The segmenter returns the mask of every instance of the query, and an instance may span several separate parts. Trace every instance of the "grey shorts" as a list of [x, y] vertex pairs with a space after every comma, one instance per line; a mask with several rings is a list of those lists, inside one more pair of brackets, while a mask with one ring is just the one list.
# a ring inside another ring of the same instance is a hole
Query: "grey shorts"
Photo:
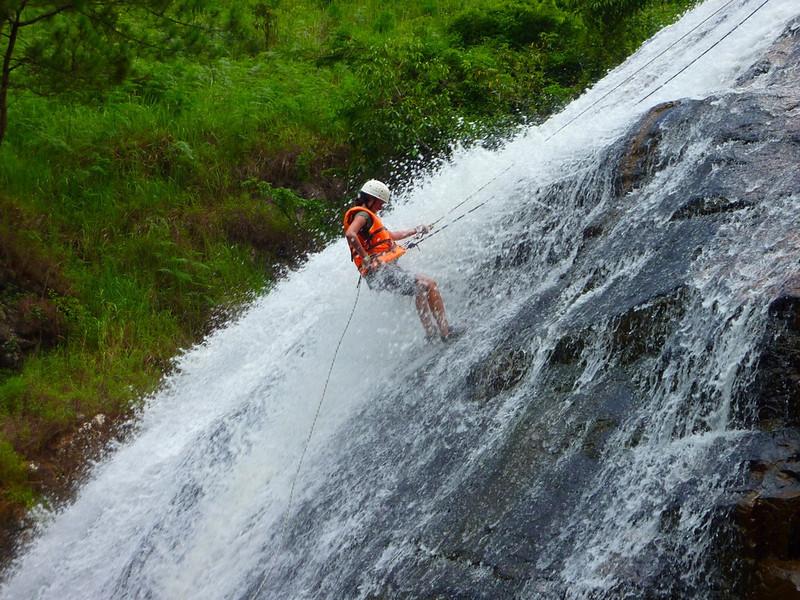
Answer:
[[364, 278], [369, 288], [376, 291], [387, 291], [396, 293], [406, 296], [413, 296], [416, 292], [416, 276], [403, 269], [395, 262], [390, 262], [383, 265], [377, 269], [372, 271]]

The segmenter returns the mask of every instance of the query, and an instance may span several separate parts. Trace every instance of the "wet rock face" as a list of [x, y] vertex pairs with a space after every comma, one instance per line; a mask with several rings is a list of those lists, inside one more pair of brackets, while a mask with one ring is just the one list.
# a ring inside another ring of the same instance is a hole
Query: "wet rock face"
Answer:
[[[800, 28], [790, 28], [760, 65], [742, 79], [738, 93], [702, 100], [681, 100], [653, 107], [599, 162], [597, 175], [535, 191], [536, 202], [568, 207], [557, 216], [530, 209], [541, 226], [524, 231], [487, 262], [487, 273], [515, 269], [508, 288], [521, 295], [527, 273], [543, 263], [553, 283], [530, 295], [495, 333], [494, 348], [465, 370], [465, 377], [443, 392], [440, 381], [426, 390], [422, 376], [412, 392], [388, 399], [363, 421], [382, 424], [374, 434], [384, 441], [381, 463], [394, 465], [389, 482], [369, 457], [359, 461], [357, 450], [339, 465], [337, 475], [382, 490], [380, 510], [358, 542], [319, 566], [320, 595], [336, 597], [356, 588], [371, 598], [653, 598], [800, 598], [800, 287], [788, 281], [782, 290], [764, 286], [752, 273], [738, 273], [736, 260], [714, 260], [716, 250], [741, 247], [718, 242], [721, 235], [756, 236], [749, 227], [800, 190]], [[723, 375], [703, 368], [715, 355], [726, 328], [735, 327], [740, 314], [724, 305], [744, 304], [739, 297], [704, 298], [704, 281], [753, 279], [746, 294], [761, 295], [767, 314], [750, 353], [735, 359], [753, 366], [732, 396], [731, 415], [714, 414]], [[619, 532], [621, 548], [611, 551], [585, 529], [618, 534], [597, 524], [639, 502], [642, 530]], [[603, 564], [592, 575], [616, 580], [611, 588], [577, 592], [565, 574], [578, 554], [582, 568]], [[678, 451], [719, 430], [741, 430], [741, 440], [722, 442], [693, 463]], [[338, 500], [333, 485], [325, 502], [302, 510], [302, 523], [324, 525]], [[712, 499], [699, 498], [703, 483], [729, 475], [736, 482]], [[656, 392], [678, 407], [662, 425], [650, 411]], [[693, 338], [692, 310], [721, 325]], [[631, 495], [604, 500], [605, 490], [630, 477]], [[674, 452], [689, 476], [669, 482]], [[514, 414], [506, 430], [496, 434], [501, 411]], [[690, 554], [702, 535], [711, 540], [699, 557]], [[499, 283], [476, 280], [475, 289], [483, 293]], [[645, 529], [653, 537], [638, 549], [636, 535]], [[641, 463], [629, 457], [657, 449]], [[622, 460], [607, 471], [610, 455]], [[404, 423], [414, 434], [399, 430], [395, 423]]]
[[747, 481], [736, 505], [735, 521], [737, 546], [741, 549], [735, 559], [742, 565], [740, 582], [744, 596], [755, 599], [788, 598], [800, 597], [800, 480], [800, 354], [800, 280], [795, 276], [769, 306], [767, 328], [759, 348], [758, 366], [752, 383], [739, 399], [738, 424], [765, 430], [750, 454], [747, 466]]
[[722, 197], [715, 197], [699, 197], [690, 199], [672, 215], [671, 220], [675, 220], [686, 219], [701, 216], [706, 216], [724, 212], [730, 212], [740, 210], [751, 207], [752, 204], [742, 201], [735, 201]]
[[745, 416], [749, 422], [763, 428], [790, 426], [795, 427], [800, 426], [800, 284], [785, 291], [769, 305], [769, 326], [762, 342], [756, 378], [749, 392], [750, 414]]
[[658, 355], [678, 318], [684, 313], [684, 299], [686, 292], [684, 288], [679, 288], [667, 294], [657, 296], [645, 303], [633, 307], [612, 321], [613, 330], [612, 347], [619, 355], [619, 359], [622, 364], [628, 364], [649, 356], [654, 357]]
[[800, 436], [796, 429], [785, 429], [764, 434], [752, 446], [745, 492], [740, 497], [733, 517], [735, 548], [733, 563], [738, 565], [738, 580], [739, 590], [743, 597], [754, 599], [795, 598], [799, 596], [800, 582]]
[[509, 390], [521, 381], [527, 372], [529, 367], [531, 358], [529, 353], [524, 350], [516, 348], [500, 348], [487, 357], [486, 361], [473, 367], [467, 377], [468, 383], [472, 391], [472, 398], [481, 401], [487, 401], [501, 392]]
[[[629, 201], [630, 193], [646, 186], [681, 158], [679, 137], [691, 140], [690, 129], [701, 126], [712, 149], [693, 166], [688, 185], [682, 185], [660, 209], [664, 218], [682, 229], [683, 236], [673, 238], [684, 251], [677, 250], [688, 266], [702, 250], [703, 227], [740, 211], [758, 210], [765, 203], [796, 195], [800, 189], [800, 171], [790, 166], [800, 164], [800, 95], [800, 20], [788, 28], [769, 53], [739, 80], [740, 85], [758, 85], [758, 93], [669, 103], [653, 107], [634, 128], [631, 136], [619, 144], [610, 161], [615, 165], [615, 191], [622, 201]], [[756, 349], [757, 356], [751, 382], [735, 398], [731, 426], [761, 430], [750, 443], [743, 444], [737, 459], [744, 468], [744, 482], [727, 503], [717, 507], [715, 557], [708, 576], [718, 584], [720, 597], [730, 594], [749, 599], [800, 598], [800, 378], [800, 260], [795, 273], [788, 273], [783, 289], [753, 289], [773, 297], [768, 307], [766, 329]], [[657, 355], [670, 333], [670, 326], [683, 314], [686, 289], [670, 293], [659, 293], [613, 318], [611, 347], [623, 365], [639, 363], [649, 355]], [[589, 228], [585, 240], [603, 236], [603, 228]], [[641, 591], [651, 593], [661, 584], [645, 583]], [[596, 420], [597, 425], [614, 429], [615, 421]], [[664, 269], [680, 281], [680, 270]], [[688, 251], [693, 242], [699, 243], [693, 254]]]
[[799, 77], [797, 72], [800, 67], [800, 22], [796, 21], [790, 24], [782, 35], [773, 45], [770, 50], [745, 73], [736, 82], [741, 86], [757, 83], [761, 85], [770, 86], [789, 84], [793, 83]]
[[627, 144], [626, 148], [618, 167], [615, 187], [617, 195], [623, 195], [646, 182], [653, 173], [663, 168], [666, 164], [666, 158], [659, 155], [658, 149], [662, 138], [662, 132], [669, 126], [673, 114], [673, 109], [681, 104], [680, 102], [668, 102], [652, 107], [638, 125], [635, 133]]

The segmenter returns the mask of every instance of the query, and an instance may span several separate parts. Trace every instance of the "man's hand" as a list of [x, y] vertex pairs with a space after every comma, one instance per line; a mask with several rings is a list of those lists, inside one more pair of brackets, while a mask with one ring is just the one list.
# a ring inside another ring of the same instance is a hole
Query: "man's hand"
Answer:
[[415, 234], [418, 235], [424, 235], [430, 232], [432, 228], [432, 225], [428, 225], [422, 224], [424, 225], [418, 225], [415, 229]]

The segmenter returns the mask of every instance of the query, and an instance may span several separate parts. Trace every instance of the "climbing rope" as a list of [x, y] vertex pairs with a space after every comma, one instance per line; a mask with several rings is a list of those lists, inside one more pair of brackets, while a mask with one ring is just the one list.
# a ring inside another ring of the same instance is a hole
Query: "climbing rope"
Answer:
[[[668, 52], [718, 14], [737, 0], [729, 0], [698, 23], [670, 45], [631, 74], [547, 137], [542, 141], [545, 143], [553, 138], [588, 112], [596, 107], [613, 93], [632, 80], [645, 69]], [[640, 100], [637, 105], [650, 97], [693, 65], [735, 31], [761, 9], [770, 0], [764, 0], [760, 5], [716, 42], [688, 64]], [[406, 245], [406, 249], [417, 248], [420, 244], [488, 203], [497, 196], [493, 195], [453, 219], [444, 225], [418, 238]], [[440, 217], [431, 223], [432, 226], [442, 221], [450, 214], [468, 202], [504, 174], [514, 167], [516, 163], [512, 161], [508, 166], [499, 172], [479, 188], [472, 192], [463, 200], [451, 208]], [[536, 201], [530, 201], [552, 211], [553, 208]]]
[[[317, 406], [310, 430], [303, 446], [303, 450], [291, 483], [289, 499], [284, 514], [282, 526], [282, 533], [285, 534], [288, 523], [289, 514], [292, 506], [296, 484], [300, 474], [303, 462], [312, 438], [316, 425], [325, 397], [338, 354], [355, 312], [358, 303], [362, 278], [359, 277], [356, 296], [351, 312], [335, 349], [329, 370], [324, 384], [323, 391]], [[256, 591], [250, 596], [250, 600], [254, 600], [262, 590], [267, 578], [267, 574], [265, 573]]]
[[417, 248], [419, 244], [446, 229], [471, 213], [477, 210], [492, 200], [496, 196], [491, 196], [484, 201], [471, 208], [451, 221], [407, 244], [404, 248], [408, 249]]
[[718, 40], [707, 49], [685, 66], [644, 97], [637, 102], [637, 105], [653, 95], [693, 65], [717, 46], [753, 16], [770, 1], [768, 0], [764, 0], [762, 3]]
[[696, 25], [658, 54], [635, 71], [625, 79], [611, 89], [546, 138], [544, 141], [548, 141], [572, 124], [620, 88], [631, 81], [640, 73], [659, 59], [715, 16], [737, 0], [729, 0], [724, 4]]
[[[463, 200], [448, 210], [440, 217], [431, 223], [432, 227], [442, 220], [448, 215], [465, 204], [474, 197], [495, 181], [502, 175], [509, 171], [516, 163], [512, 161], [507, 167], [499, 172], [480, 187], [472, 192]], [[483, 204], [487, 203], [485, 200]]]

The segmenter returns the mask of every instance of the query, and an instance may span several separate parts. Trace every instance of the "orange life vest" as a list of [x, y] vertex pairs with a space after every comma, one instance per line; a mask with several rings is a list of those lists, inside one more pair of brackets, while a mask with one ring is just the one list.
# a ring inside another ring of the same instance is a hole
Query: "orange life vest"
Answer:
[[[387, 263], [396, 260], [406, 252], [405, 248], [399, 246], [395, 242], [377, 214], [362, 206], [356, 206], [349, 209], [344, 216], [344, 227], [345, 233], [358, 212], [366, 212], [372, 218], [372, 225], [366, 234], [362, 231], [357, 232], [357, 238], [369, 255], [377, 257], [381, 263]], [[351, 245], [351, 258], [362, 275], [366, 275], [369, 271], [363, 267], [363, 260]]]

